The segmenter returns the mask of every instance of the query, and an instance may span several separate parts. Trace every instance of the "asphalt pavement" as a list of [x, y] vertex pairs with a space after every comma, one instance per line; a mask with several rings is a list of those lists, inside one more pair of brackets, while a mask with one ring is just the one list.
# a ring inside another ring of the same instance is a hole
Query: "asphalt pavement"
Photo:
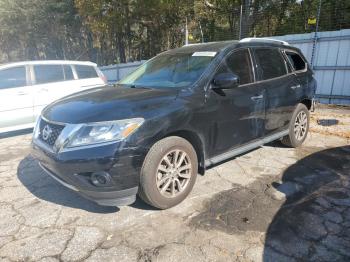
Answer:
[[30, 154], [31, 134], [14, 134], [0, 138], [0, 261], [176, 261], [339, 261], [350, 261], [350, 138], [347, 134], [350, 129], [350, 109], [323, 108], [318, 112], [313, 114], [311, 132], [302, 147], [295, 149], [284, 147], [277, 141], [210, 168], [204, 176], [199, 175], [193, 191], [186, 200], [176, 207], [162, 211], [155, 209], [138, 200], [134, 205], [123, 207], [103, 207], [83, 198], [58, 183], [43, 172]]

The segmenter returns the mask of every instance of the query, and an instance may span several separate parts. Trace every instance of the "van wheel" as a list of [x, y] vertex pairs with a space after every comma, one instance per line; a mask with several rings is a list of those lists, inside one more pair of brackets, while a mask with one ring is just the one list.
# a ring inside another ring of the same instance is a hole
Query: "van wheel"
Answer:
[[289, 135], [286, 136], [282, 138], [282, 143], [287, 146], [294, 147], [299, 147], [305, 140], [307, 136], [309, 128], [309, 118], [310, 118], [308, 109], [307, 108], [304, 104], [298, 104], [294, 112], [290, 123], [289, 130]]
[[139, 196], [147, 203], [160, 209], [166, 209], [176, 205], [183, 201], [188, 196], [194, 185], [198, 170], [198, 161], [196, 153], [192, 145], [186, 140], [180, 137], [172, 136], [163, 139], [155, 143], [151, 148], [145, 158], [141, 171]]

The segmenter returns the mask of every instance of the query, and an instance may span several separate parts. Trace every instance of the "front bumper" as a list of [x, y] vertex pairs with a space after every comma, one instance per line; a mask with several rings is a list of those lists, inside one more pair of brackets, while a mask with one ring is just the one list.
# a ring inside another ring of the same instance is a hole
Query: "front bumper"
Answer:
[[[66, 187], [77, 192], [84, 197], [93, 201], [101, 205], [112, 206], [117, 206], [128, 205], [134, 202], [138, 191], [139, 177], [140, 172], [145, 154], [141, 147], [133, 147], [124, 143], [118, 142], [111, 144], [55, 153], [42, 146], [40, 141], [34, 139], [32, 145], [32, 154], [38, 161], [43, 170], [56, 180]], [[91, 175], [97, 172], [105, 172], [110, 175], [110, 181], [105, 185], [96, 186], [92, 182]]]

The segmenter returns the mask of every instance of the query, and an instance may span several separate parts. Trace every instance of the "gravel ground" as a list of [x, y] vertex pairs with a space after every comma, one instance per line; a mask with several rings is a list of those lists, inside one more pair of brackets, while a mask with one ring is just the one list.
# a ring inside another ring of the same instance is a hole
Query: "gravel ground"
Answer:
[[30, 134], [0, 137], [0, 261], [176, 261], [299, 261], [303, 260], [318, 261], [350, 261], [350, 137], [343, 134], [350, 130], [350, 111], [346, 108], [322, 108], [312, 115], [312, 130], [303, 146], [298, 149], [287, 148], [275, 142], [209, 169], [204, 176], [199, 176], [193, 191], [185, 201], [176, 207], [163, 211], [156, 210], [139, 200], [131, 206], [118, 208], [102, 207], [82, 198], [75, 193], [65, 188], [44, 173], [30, 155]]

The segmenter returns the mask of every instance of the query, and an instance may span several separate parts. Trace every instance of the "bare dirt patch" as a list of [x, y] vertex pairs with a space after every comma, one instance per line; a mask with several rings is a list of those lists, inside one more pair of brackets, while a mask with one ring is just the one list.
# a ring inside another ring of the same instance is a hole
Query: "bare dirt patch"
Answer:
[[318, 108], [316, 108], [315, 112], [312, 113], [310, 117], [311, 122], [310, 123], [310, 131], [316, 133], [327, 135], [332, 135], [341, 137], [346, 138], [350, 138], [350, 107], [346, 107], [326, 106], [322, 105]]

